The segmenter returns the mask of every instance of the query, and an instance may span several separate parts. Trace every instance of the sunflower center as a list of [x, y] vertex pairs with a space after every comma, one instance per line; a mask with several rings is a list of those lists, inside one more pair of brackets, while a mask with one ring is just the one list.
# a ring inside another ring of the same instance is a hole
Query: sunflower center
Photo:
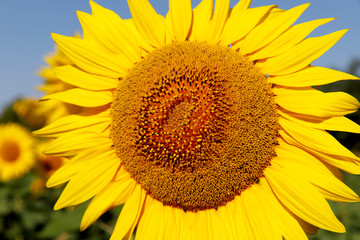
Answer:
[[14, 162], [18, 159], [20, 152], [19, 146], [15, 142], [9, 141], [5, 141], [2, 145], [0, 149], [0, 155], [2, 159], [8, 162]]
[[120, 82], [114, 94], [112, 109], [111, 137], [117, 154], [123, 163], [124, 167], [131, 175], [151, 196], [164, 204], [190, 211], [195, 211], [214, 208], [224, 205], [253, 184], [257, 182], [275, 154], [274, 147], [277, 143], [279, 125], [277, 119], [276, 107], [270, 85], [266, 82], [266, 77], [245, 57], [229, 48], [197, 42], [171, 43], [154, 51], [138, 62]]

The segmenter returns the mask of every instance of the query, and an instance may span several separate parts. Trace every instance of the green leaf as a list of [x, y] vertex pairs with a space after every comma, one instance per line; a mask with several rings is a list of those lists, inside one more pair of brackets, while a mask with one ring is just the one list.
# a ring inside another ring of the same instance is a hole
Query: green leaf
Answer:
[[82, 204], [77, 208], [73, 210], [67, 209], [60, 211], [55, 212], [53, 213], [49, 223], [45, 226], [45, 228], [41, 231], [40, 232], [38, 236], [40, 238], [54, 238], [65, 232], [80, 231], [80, 225], [81, 219], [85, 210], [87, 206], [87, 204]]

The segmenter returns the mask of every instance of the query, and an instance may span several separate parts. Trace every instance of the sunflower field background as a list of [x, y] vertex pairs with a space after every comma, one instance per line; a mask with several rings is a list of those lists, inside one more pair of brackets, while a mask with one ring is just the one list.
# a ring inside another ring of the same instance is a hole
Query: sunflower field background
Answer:
[[[9, 103], [0, 113], [0, 139], [2, 136], [1, 128], [13, 124], [18, 126], [31, 136], [33, 143], [29, 149], [19, 148], [20, 154], [24, 151], [34, 156], [32, 164], [19, 164], [21, 169], [6, 169], [5, 165], [0, 160], [0, 239], [12, 239], [16, 240], [31, 239], [53, 239], [60, 240], [83, 239], [95, 240], [100, 239], [109, 239], [111, 235], [122, 206], [105, 213], [93, 224], [87, 229], [80, 232], [80, 222], [89, 201], [74, 208], [54, 211], [53, 208], [64, 187], [46, 189], [45, 183], [54, 171], [63, 165], [66, 159], [44, 156], [41, 150], [48, 140], [33, 136], [32, 132], [41, 128], [47, 124], [64, 115], [79, 111], [76, 107], [72, 105], [39, 103], [37, 98], [25, 98], [9, 99]], [[355, 240], [360, 239], [360, 203], [341, 203], [329, 201], [334, 213], [345, 226], [347, 230], [347, 234], [339, 234], [321, 230], [315, 236], [309, 235], [310, 240]], [[68, 61], [58, 49], [54, 53], [45, 57], [45, 67], [36, 69], [38, 76], [43, 82], [42, 86], [33, 86], [41, 92], [48, 94], [72, 87], [55, 81], [49, 69], [64, 64]], [[360, 100], [360, 83], [356, 81], [341, 81], [320, 87], [323, 92], [342, 91], [350, 94]], [[360, 140], [358, 135], [350, 133], [338, 132], [330, 132], [337, 140], [360, 157]], [[346, 69], [337, 69], [360, 77], [360, 56], [350, 60]], [[345, 183], [358, 194], [360, 194], [360, 177], [344, 173]], [[360, 111], [346, 116], [360, 125]], [[2, 154], [9, 155], [9, 152], [0, 145], [0, 159]], [[336, 69], [338, 66], [327, 66]]]

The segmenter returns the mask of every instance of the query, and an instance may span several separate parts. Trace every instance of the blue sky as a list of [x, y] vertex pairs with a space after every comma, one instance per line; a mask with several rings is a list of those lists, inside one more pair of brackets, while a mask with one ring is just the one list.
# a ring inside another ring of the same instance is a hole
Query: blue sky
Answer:
[[[50, 36], [51, 32], [69, 36], [76, 32], [81, 32], [81, 27], [76, 15], [76, 10], [90, 12], [89, 0], [37, 0], [33, 1], [17, 0], [0, 0], [0, 79], [1, 83], [0, 94], [0, 109], [18, 97], [41, 97], [42, 93], [34, 88], [43, 81], [35, 74], [44, 64], [43, 57], [54, 49], [54, 43]], [[360, 0], [259, 0], [253, 0], [251, 7], [274, 4], [285, 10], [304, 3], [311, 2], [310, 6], [297, 22], [302, 22], [320, 18], [334, 17], [338, 19], [323, 26], [313, 32], [311, 36], [321, 36], [341, 29], [350, 28], [349, 32], [331, 49], [316, 61], [312, 65], [344, 69], [351, 60], [356, 57], [360, 58]], [[94, 0], [99, 4], [115, 11], [123, 18], [131, 18], [126, 0]], [[168, 10], [168, 4], [166, 0], [149, 0], [160, 14], [165, 15]], [[200, 0], [192, 0], [193, 7], [197, 5]], [[238, 1], [232, 1], [232, 6]]]

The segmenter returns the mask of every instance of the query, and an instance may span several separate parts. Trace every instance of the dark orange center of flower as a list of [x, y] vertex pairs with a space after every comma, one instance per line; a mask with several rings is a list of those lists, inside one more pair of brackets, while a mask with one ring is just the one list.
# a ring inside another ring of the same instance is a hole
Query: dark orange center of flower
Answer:
[[37, 163], [38, 170], [40, 175], [46, 178], [48, 178], [58, 169], [63, 165], [64, 161], [62, 157], [46, 155], [41, 155], [39, 158], [38, 165]]
[[4, 161], [9, 162], [15, 162], [18, 158], [20, 154], [20, 150], [18, 144], [12, 141], [5, 141], [1, 144], [0, 149], [0, 156]]
[[275, 154], [274, 147], [277, 143], [278, 129], [276, 109], [271, 88], [263, 74], [245, 57], [229, 48], [197, 42], [183, 42], [170, 44], [151, 53], [131, 69], [126, 77], [121, 80], [115, 93], [112, 108], [111, 136], [117, 153], [125, 168], [131, 175], [151, 196], [164, 204], [190, 211], [195, 211], [214, 208], [224, 205], [253, 184], [257, 182]]

